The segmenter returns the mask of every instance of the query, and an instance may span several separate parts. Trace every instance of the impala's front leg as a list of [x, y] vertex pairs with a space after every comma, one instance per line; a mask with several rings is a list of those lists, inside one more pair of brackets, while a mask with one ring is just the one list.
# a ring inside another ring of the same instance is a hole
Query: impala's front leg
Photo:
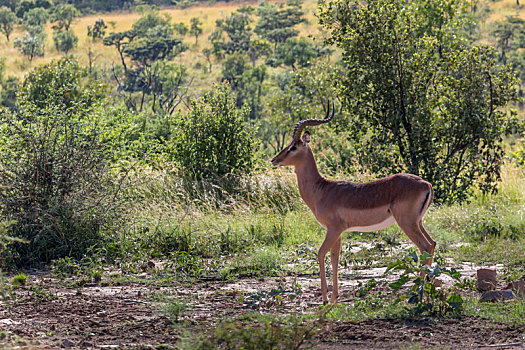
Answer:
[[[327, 234], [324, 241], [319, 250], [318, 254], [318, 258], [320, 270], [321, 285], [321, 289], [323, 302], [325, 305], [328, 301], [327, 296], [328, 288], [326, 279], [325, 260], [326, 255], [329, 250], [335, 245], [341, 234], [341, 231], [329, 228], [327, 230]], [[334, 291], [338, 290], [337, 289], [337, 285], [333, 285]], [[337, 283], [337, 279], [335, 277], [334, 282]]]
[[333, 246], [332, 246], [330, 255], [331, 259], [333, 278], [333, 284], [331, 302], [335, 303], [339, 295], [338, 290], [338, 267], [342, 238], [340, 234], [339, 237]]

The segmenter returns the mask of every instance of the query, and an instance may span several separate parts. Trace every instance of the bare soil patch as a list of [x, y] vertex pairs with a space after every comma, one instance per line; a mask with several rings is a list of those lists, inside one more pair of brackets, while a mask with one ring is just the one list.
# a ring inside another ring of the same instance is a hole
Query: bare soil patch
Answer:
[[474, 348], [499, 349], [525, 349], [525, 329], [498, 323], [494, 323], [486, 319], [470, 317], [463, 317], [459, 319], [447, 319], [437, 320], [433, 319], [413, 320], [392, 320], [376, 319], [363, 321], [358, 323], [350, 322], [338, 322], [327, 326], [324, 332], [319, 333], [319, 342], [316, 347], [320, 349], [401, 349], [406, 348], [413, 344], [417, 344], [426, 349], [470, 349]]
[[[19, 301], [13, 305], [0, 304], [0, 346], [25, 346], [38, 349], [71, 348], [106, 349], [110, 348], [129, 349], [152, 349], [164, 345], [175, 347], [182, 335], [182, 329], [190, 330], [194, 334], [210, 331], [220, 322], [248, 313], [259, 312], [278, 314], [300, 313], [316, 310], [320, 302], [318, 276], [242, 279], [232, 283], [212, 281], [183, 284], [178, 283], [158, 285], [146, 282], [127, 282], [121, 285], [102, 286], [95, 284], [74, 288], [49, 276], [32, 276], [29, 284], [47, 292], [41, 295], [26, 287], [17, 291]], [[312, 343], [315, 349], [371, 349], [402, 348], [416, 344], [428, 348], [444, 349], [481, 348], [488, 345], [499, 345], [512, 349], [525, 349], [525, 327], [514, 327], [479, 318], [464, 317], [460, 319], [427, 319], [411, 321], [374, 319], [357, 323], [349, 322], [330, 322], [319, 326]], [[187, 303], [188, 308], [176, 323], [167, 316], [155, 299], [160, 293]], [[357, 288], [353, 279], [342, 286], [343, 302], [350, 302]], [[278, 298], [271, 295], [274, 290], [280, 290]], [[301, 287], [294, 291], [293, 285]], [[359, 277], [352, 273], [354, 279]]]

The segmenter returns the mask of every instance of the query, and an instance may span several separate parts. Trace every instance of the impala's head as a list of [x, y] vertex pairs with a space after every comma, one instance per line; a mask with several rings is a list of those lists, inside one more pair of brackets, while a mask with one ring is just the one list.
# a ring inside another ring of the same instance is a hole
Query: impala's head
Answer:
[[332, 112], [330, 116], [330, 105], [328, 105], [327, 112], [324, 119], [314, 119], [304, 120], [297, 123], [294, 130], [292, 141], [271, 160], [272, 165], [279, 166], [298, 165], [305, 157], [305, 156], [309, 151], [310, 134], [307, 132], [302, 132], [306, 126], [314, 126], [326, 123], [332, 120], [335, 112], [334, 106], [332, 101]]

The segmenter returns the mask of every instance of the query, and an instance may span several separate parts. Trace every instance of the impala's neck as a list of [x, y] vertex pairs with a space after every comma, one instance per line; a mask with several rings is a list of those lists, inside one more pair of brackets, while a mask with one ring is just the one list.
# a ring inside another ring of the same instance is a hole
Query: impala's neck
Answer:
[[320, 174], [317, 167], [315, 159], [311, 150], [309, 148], [307, 154], [303, 161], [295, 166], [295, 171], [297, 178], [299, 191], [301, 196], [308, 206], [312, 209], [315, 204], [315, 199], [319, 197], [316, 192], [320, 184], [326, 181]]

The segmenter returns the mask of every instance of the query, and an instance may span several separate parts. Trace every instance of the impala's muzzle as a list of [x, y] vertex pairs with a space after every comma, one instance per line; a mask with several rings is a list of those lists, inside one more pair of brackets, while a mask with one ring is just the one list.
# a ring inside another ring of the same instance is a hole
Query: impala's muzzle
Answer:
[[271, 160], [271, 164], [275, 167], [277, 167], [281, 164], [276, 160], [276, 157]]

